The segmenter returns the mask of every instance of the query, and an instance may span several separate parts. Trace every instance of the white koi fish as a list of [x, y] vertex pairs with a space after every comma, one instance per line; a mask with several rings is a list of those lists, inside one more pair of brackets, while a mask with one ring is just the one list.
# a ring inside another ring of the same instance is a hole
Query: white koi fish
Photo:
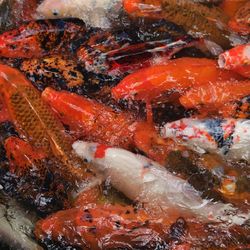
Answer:
[[205, 200], [200, 197], [200, 193], [196, 190], [186, 181], [178, 177], [167, 171], [164, 167], [153, 161], [143, 156], [134, 154], [126, 150], [109, 147], [100, 144], [78, 141], [73, 144], [73, 148], [78, 156], [87, 161], [92, 163], [95, 171], [103, 174], [105, 178], [109, 178], [112, 185], [118, 190], [126, 195], [130, 199], [141, 202], [151, 207], [158, 206], [165, 211], [178, 210], [198, 216], [201, 220], [224, 221], [236, 224], [242, 224], [250, 216], [246, 215], [239, 215], [237, 209], [230, 204], [224, 204], [220, 202], [213, 202], [209, 200]]
[[250, 162], [250, 120], [246, 119], [206, 119], [202, 120], [189, 118], [187, 119], [182, 119], [174, 122], [168, 123], [164, 126], [161, 132], [164, 138], [172, 138], [198, 152], [201, 153], [209, 152], [214, 153], [221, 155], [227, 159], [240, 160], [242, 159]]
[[110, 20], [114, 18], [119, 14], [121, 7], [121, 0], [55, 0], [45, 0], [38, 6], [37, 10], [38, 18], [50, 19], [61, 18], [77, 18], [81, 19], [88, 25], [105, 29], [110, 27]]

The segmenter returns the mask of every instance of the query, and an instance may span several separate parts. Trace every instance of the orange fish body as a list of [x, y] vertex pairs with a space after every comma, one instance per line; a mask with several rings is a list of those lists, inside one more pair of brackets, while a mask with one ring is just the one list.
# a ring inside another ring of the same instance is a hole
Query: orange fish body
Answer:
[[209, 83], [199, 86], [193, 88], [185, 93], [180, 99], [181, 104], [186, 108], [193, 108], [199, 106], [205, 106], [203, 107], [212, 106], [217, 108], [229, 102], [238, 101], [246, 96], [250, 95], [250, 81], [247, 80], [245, 81], [219, 82]]
[[[60, 241], [60, 235], [64, 236], [67, 243], [73, 246], [87, 247], [89, 249], [115, 249], [126, 245], [131, 246], [153, 244], [164, 244], [164, 241], [162, 237], [164, 234], [164, 229], [167, 224], [164, 225], [158, 222], [149, 221], [149, 216], [142, 210], [136, 211], [132, 206], [110, 205], [97, 205], [91, 208], [85, 207], [74, 208], [69, 210], [61, 211], [44, 220], [39, 221], [36, 226], [35, 233], [36, 237], [40, 239], [44, 239], [49, 236], [54, 240]], [[149, 242], [142, 242], [147, 238]], [[140, 235], [141, 239], [135, 239]]]
[[111, 108], [105, 106], [93, 100], [64, 91], [56, 91], [50, 88], [46, 88], [46, 90], [42, 92], [42, 97], [57, 113], [63, 122], [71, 127], [71, 130], [91, 140], [98, 141], [102, 141], [106, 143], [127, 148], [131, 148], [133, 132], [135, 124], [133, 125], [134, 121], [131, 116], [114, 112]]
[[63, 123], [70, 126], [70, 130], [73, 131], [77, 138], [83, 137], [88, 140], [132, 150], [136, 147], [147, 154], [151, 158], [159, 162], [164, 162], [171, 147], [173, 150], [173, 141], [169, 142], [161, 139], [157, 133], [153, 125], [142, 121], [137, 121], [130, 115], [126, 113], [118, 113], [106, 106], [97, 102], [75, 94], [64, 91], [56, 91], [50, 88], [46, 88], [42, 95], [43, 100], [47, 102], [57, 114]]
[[28, 172], [31, 166], [37, 161], [44, 159], [46, 157], [45, 153], [34, 148], [29, 144], [21, 139], [17, 137], [10, 137], [5, 141], [4, 145], [6, 152], [8, 158], [10, 162], [10, 171], [19, 175], [22, 174], [28, 170]]
[[42, 150], [49, 155], [55, 156], [63, 162], [69, 174], [81, 179], [84, 178], [84, 171], [80, 167], [87, 166], [73, 154], [70, 142], [70, 137], [66, 135], [63, 126], [46, 104], [41, 99], [40, 94], [24, 76], [17, 70], [8, 66], [0, 65], [0, 80], [1, 92], [11, 118], [20, 134], [25, 137], [28, 142], [34, 147]]
[[181, 93], [185, 92], [189, 88], [212, 82], [218, 81], [218, 79], [223, 80], [240, 77], [238, 75], [228, 71], [217, 68], [216, 61], [207, 59], [189, 58], [180, 58], [168, 62], [167, 65], [162, 65], [154, 66], [140, 70], [126, 77], [115, 87], [112, 90], [113, 97], [116, 99], [130, 98], [138, 100], [150, 101], [160, 96], [165, 92], [175, 91], [176, 92]]
[[[181, 217], [176, 220], [167, 218], [163, 214], [159, 217], [150, 214], [146, 211], [142, 209], [136, 209], [129, 205], [124, 206], [116, 204], [114, 205], [106, 205], [96, 204], [98, 205], [84, 206], [58, 212], [45, 219], [38, 221], [35, 228], [35, 234], [36, 238], [42, 241], [49, 239], [72, 246], [77, 246], [81, 249], [119, 249], [125, 247], [129, 249], [154, 249], [158, 248], [163, 249], [191, 249], [196, 246], [209, 249], [212, 249], [220, 244], [225, 246], [229, 249], [235, 249], [235, 242], [240, 242], [246, 240], [247, 234], [242, 228], [236, 228], [220, 229], [217, 224], [211, 230], [207, 230], [207, 226], [193, 220], [185, 220]], [[227, 238], [230, 233], [230, 239]], [[65, 241], [62, 242], [62, 236]]]
[[249, 35], [250, 33], [250, 3], [249, 1], [245, 1], [245, 4], [241, 7], [239, 8], [235, 14], [231, 19], [229, 22], [229, 27], [234, 31], [239, 33], [243, 35]]
[[219, 6], [222, 8], [223, 12], [227, 14], [227, 16], [232, 17], [236, 14], [235, 13], [249, 0], [223, 0], [222, 4]]

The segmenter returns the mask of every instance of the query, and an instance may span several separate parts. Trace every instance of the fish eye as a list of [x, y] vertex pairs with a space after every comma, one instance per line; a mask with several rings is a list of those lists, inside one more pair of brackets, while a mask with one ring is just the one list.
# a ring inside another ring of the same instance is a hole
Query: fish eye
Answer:
[[59, 14], [59, 11], [55, 9], [53, 11], [52, 9], [52, 13], [55, 17], [56, 16]]

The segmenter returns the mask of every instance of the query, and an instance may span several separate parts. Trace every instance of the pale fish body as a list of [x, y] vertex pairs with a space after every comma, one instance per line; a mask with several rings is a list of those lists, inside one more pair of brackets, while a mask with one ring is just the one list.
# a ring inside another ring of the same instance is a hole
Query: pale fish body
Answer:
[[105, 29], [110, 27], [110, 20], [116, 18], [121, 8], [121, 0], [55, 0], [57, 1], [51, 0], [45, 0], [38, 6], [37, 10], [38, 18], [50, 19], [57, 18], [77, 18], [81, 19], [88, 25]]
[[38, 219], [33, 212], [31, 212], [26, 209], [22, 207], [13, 199], [6, 196], [0, 191], [0, 242], [9, 245], [10, 249], [29, 250], [42, 250], [43, 248], [38, 245], [33, 239], [33, 232], [35, 223]]
[[250, 120], [238, 119], [206, 119], [202, 120], [189, 118], [187, 119], [182, 119], [174, 122], [168, 123], [164, 126], [162, 130], [162, 134], [164, 138], [172, 138], [198, 152], [201, 153], [209, 152], [219, 154], [227, 159], [238, 160], [245, 160], [250, 162]]
[[202, 220], [206, 221], [210, 220], [215, 221], [225, 221], [237, 224], [241, 224], [250, 216], [246, 215], [236, 215], [238, 210], [230, 204], [225, 204], [202, 199], [199, 192], [194, 189], [188, 182], [176, 176], [169, 172], [162, 166], [141, 155], [137, 155], [123, 149], [108, 147], [95, 143], [78, 141], [73, 144], [73, 148], [78, 156], [85, 160], [92, 163], [95, 171], [103, 174], [105, 178], [108, 178], [113, 186], [132, 200], [141, 202], [145, 204], [149, 207], [160, 208], [166, 212], [176, 210], [176, 209], [184, 213], [190, 213], [197, 216]]

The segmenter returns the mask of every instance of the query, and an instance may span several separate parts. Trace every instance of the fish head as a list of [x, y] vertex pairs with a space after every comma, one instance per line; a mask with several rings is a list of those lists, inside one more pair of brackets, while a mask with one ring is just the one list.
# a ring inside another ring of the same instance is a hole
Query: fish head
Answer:
[[68, 18], [72, 8], [72, 4], [69, 3], [72, 1], [68, 0], [56, 0], [58, 1], [45, 0], [39, 5], [36, 11], [37, 13], [36, 18], [39, 19], [52, 19], [61, 18], [66, 17], [64, 18]]

